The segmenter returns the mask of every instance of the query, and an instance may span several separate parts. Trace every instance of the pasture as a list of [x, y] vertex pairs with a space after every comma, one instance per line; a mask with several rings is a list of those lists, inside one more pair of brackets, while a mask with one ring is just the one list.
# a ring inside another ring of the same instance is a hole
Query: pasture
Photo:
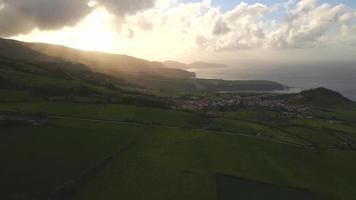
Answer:
[[[324, 148], [310, 149], [290, 143], [316, 142], [322, 144], [321, 147], [341, 143], [332, 134], [333, 129], [352, 133], [353, 125], [341, 124], [330, 129], [328, 123], [321, 120], [311, 120], [293, 119], [278, 128], [250, 119], [225, 117], [205, 118], [197, 113], [193, 113], [125, 105], [54, 103], [13, 103], [11, 104], [0, 104], [0, 110], [16, 110], [24, 112], [34, 112], [43, 111], [51, 115], [61, 115], [63, 119], [50, 118], [48, 123], [42, 126], [0, 127], [0, 154], [2, 161], [0, 168], [0, 189], [1, 199], [29, 199], [40, 200], [52, 197], [63, 197], [63, 188], [73, 191], [65, 194], [63, 199], [81, 200], [110, 199], [161, 199], [212, 200], [217, 199], [221, 185], [216, 178], [217, 173], [282, 186], [272, 189], [278, 192], [294, 194], [294, 190], [288, 191], [284, 188], [302, 188], [321, 199], [353, 199], [356, 195], [354, 166], [356, 165], [355, 152]], [[215, 131], [201, 128], [202, 123], [210, 123], [222, 129]], [[260, 185], [248, 185], [244, 186], [259, 189]], [[262, 136], [256, 136], [255, 132], [261, 132]]]

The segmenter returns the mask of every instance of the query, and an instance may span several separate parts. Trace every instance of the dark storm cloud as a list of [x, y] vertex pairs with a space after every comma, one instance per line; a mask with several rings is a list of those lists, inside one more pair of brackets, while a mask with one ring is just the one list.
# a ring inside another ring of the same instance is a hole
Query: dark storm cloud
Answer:
[[[0, 0], [0, 36], [10, 36], [22, 33], [26, 33], [36, 28], [43, 30], [50, 30], [62, 28], [64, 26], [68, 26], [75, 25], [80, 20], [90, 13], [94, 7], [88, 7], [88, 0]], [[97, 6], [103, 6], [111, 13], [118, 16], [123, 16], [134, 13], [138, 11], [152, 7], [155, 4], [155, 0], [96, 0]]]
[[87, 15], [91, 10], [88, 4], [87, 0], [3, 0], [4, 6], [0, 11], [0, 34], [7, 36], [20, 33], [27, 32], [31, 30], [36, 27], [40, 29], [48, 30], [49, 29], [57, 29], [62, 27], [65, 25], [73, 25], [80, 19]]

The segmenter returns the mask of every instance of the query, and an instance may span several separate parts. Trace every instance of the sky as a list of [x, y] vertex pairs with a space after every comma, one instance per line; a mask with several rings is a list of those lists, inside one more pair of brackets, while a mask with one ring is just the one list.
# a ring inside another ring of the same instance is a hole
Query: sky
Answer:
[[[213, 0], [212, 3], [217, 6], [220, 6], [226, 11], [235, 7], [236, 5], [237, 4], [241, 2], [242, 1], [236, 0]], [[319, 3], [320, 4], [325, 3], [334, 4], [344, 4], [349, 6], [354, 7], [356, 6], [356, 1], [352, 0], [320, 0]], [[273, 4], [286, 2], [286, 0], [245, 0], [243, 1], [249, 4], [258, 3], [260, 3], [268, 5], [273, 5]], [[188, 2], [193, 1], [191, 0], [185, 0], [182, 2]], [[194, 0], [196, 2], [198, 2], [198, 0]]]
[[229, 64], [240, 60], [293, 62], [300, 61], [356, 61], [356, 1], [352, 0], [247, 0], [243, 1], [235, 0], [89, 0], [0, 0], [0, 37], [10, 38], [32, 42], [42, 42], [59, 44], [81, 49], [131, 55], [145, 59], [161, 61], [168, 60], [176, 60], [185, 62], [202, 61], [211, 61]]

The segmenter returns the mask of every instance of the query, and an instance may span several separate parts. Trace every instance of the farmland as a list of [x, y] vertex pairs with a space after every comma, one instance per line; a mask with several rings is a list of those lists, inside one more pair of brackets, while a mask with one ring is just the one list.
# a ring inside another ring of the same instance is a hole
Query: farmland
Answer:
[[162, 63], [147, 61], [127, 56], [81, 51], [53, 45], [26, 43], [0, 39], [0, 105], [0, 200], [109, 200], [113, 199], [134, 200], [181, 200], [282, 199], [354, 200], [356, 195], [356, 120], [356, 103], [327, 88], [316, 88], [293, 94], [279, 94], [270, 91], [287, 88], [278, 82], [258, 80], [234, 81], [192, 78], [195, 74], [183, 70], [166, 68]]
[[[216, 174], [224, 174], [245, 179], [296, 188], [301, 188], [321, 199], [351, 199], [356, 195], [354, 190], [356, 174], [352, 170], [356, 163], [354, 152], [346, 149], [331, 149], [329, 145], [344, 144], [332, 134], [335, 129], [351, 134], [356, 127], [352, 124], [342, 124], [332, 127], [321, 120], [304, 121], [296, 119], [273, 123], [284, 123], [281, 129], [261, 123], [245, 114], [243, 120], [238, 118], [238, 112], [219, 117], [206, 117], [196, 113], [160, 109], [128, 105], [106, 105], [41, 102], [43, 103], [4, 103], [0, 105], [1, 110], [19, 110], [23, 112], [43, 111], [49, 114], [49, 122], [42, 126], [6, 127], [1, 129], [1, 141], [0, 145], [3, 162], [1, 166], [1, 193], [3, 199], [43, 199], [61, 197], [65, 199], [216, 199], [217, 195]], [[319, 148], [310, 149], [303, 146], [310, 142], [320, 144]], [[95, 173], [90, 172], [109, 158], [111, 160]], [[204, 125], [211, 123], [222, 128], [218, 130], [211, 130]], [[80, 182], [82, 176], [86, 177], [84, 182]], [[64, 193], [68, 189], [75, 192]], [[255, 135], [258, 131], [262, 135]]]

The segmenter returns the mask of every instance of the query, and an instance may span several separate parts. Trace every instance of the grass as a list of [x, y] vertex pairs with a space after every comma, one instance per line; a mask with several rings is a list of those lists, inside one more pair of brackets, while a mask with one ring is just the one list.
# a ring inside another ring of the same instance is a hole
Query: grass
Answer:
[[199, 115], [185, 112], [181, 112], [169, 110], [160, 109], [130, 105], [114, 104], [90, 104], [68, 103], [52, 103], [44, 102], [42, 103], [26, 103], [4, 104], [0, 104], [0, 109], [9, 109], [18, 110], [26, 112], [44, 111], [50, 115], [60, 115], [72, 117], [78, 117], [102, 119], [124, 121], [122, 120], [134, 121], [138, 121], [151, 124], [176, 125], [183, 126], [192, 126], [191, 122], [197, 121], [200, 117]]
[[285, 127], [284, 129], [292, 134], [311, 142], [311, 143], [316, 144], [322, 147], [335, 146], [342, 146], [344, 145], [342, 141], [337, 138], [333, 132], [333, 131], [326, 129], [314, 128], [310, 128], [294, 126], [289, 126], [291, 127]]
[[230, 200], [241, 199], [258, 200], [262, 199], [271, 200], [285, 200], [283, 199], [297, 200], [304, 199], [302, 200], [315, 199], [311, 193], [307, 190], [302, 189], [283, 186], [267, 183], [235, 177], [218, 174], [216, 178], [217, 178], [217, 184], [218, 200]]
[[[356, 107], [352, 105], [347, 105], [343, 106], [340, 106], [324, 108], [318, 107], [312, 107], [311, 111], [312, 111], [318, 119], [301, 119], [295, 118], [289, 119], [284, 117], [280, 113], [256, 108], [246, 109], [241, 109], [234, 112], [225, 112], [222, 117], [229, 119], [246, 121], [254, 123], [255, 122], [267, 126], [272, 125], [279, 128], [288, 133], [289, 137], [294, 136], [301, 140], [322, 146], [344, 146], [343, 142], [334, 135], [337, 133], [345, 133], [356, 137], [356, 126], [355, 122], [356, 111]], [[275, 130], [271, 132], [280, 137], [284, 135]], [[232, 122], [232, 124], [237, 125], [237, 124]], [[267, 130], [266, 128], [261, 130]]]
[[0, 192], [2, 198], [8, 197], [23, 196], [27, 198], [42, 199], [46, 197], [58, 187], [66, 182], [79, 176], [86, 170], [91, 168], [131, 140], [138, 136], [144, 129], [139, 127], [125, 126], [120, 127], [97, 123], [95, 124], [56, 120], [45, 126], [35, 127], [1, 128], [0, 137], [0, 155], [2, 159], [0, 169], [0, 183], [1, 187]]
[[0, 89], [0, 100], [3, 102], [19, 102], [24, 101], [29, 98], [29, 92], [22, 90], [8, 90]]
[[356, 115], [356, 106], [354, 105], [352, 106], [339, 106], [335, 108], [328, 109], [318, 108], [314, 108], [313, 111], [317, 116], [322, 118], [329, 119], [340, 120], [344, 120], [354, 122], [356, 122], [356, 120], [354, 116]]
[[290, 121], [289, 119], [288, 125], [305, 127], [306, 128], [312, 128], [327, 129], [334, 132], [340, 132], [352, 135], [352, 136], [356, 137], [356, 127], [354, 123], [329, 123], [329, 122], [325, 120], [315, 119], [291, 119]]
[[[16, 199], [45, 199], [58, 188], [79, 177], [91, 169], [129, 143], [140, 138], [138, 143], [126, 151], [122, 152], [109, 163], [98, 176], [91, 177], [70, 199], [75, 200], [120, 199], [161, 199], [212, 200], [217, 198], [215, 174], [223, 174], [280, 185], [307, 189], [322, 199], [353, 199], [356, 194], [354, 189], [356, 186], [354, 168], [356, 161], [354, 152], [321, 149], [314, 151], [271, 141], [231, 134], [224, 134], [224, 131], [252, 134], [260, 132], [266, 136], [289, 142], [306, 142], [298, 137], [328, 145], [335, 142], [331, 134], [322, 132], [321, 130], [338, 130], [351, 132], [354, 127], [347, 124], [331, 125], [323, 120], [314, 120], [294, 119], [279, 127], [268, 126], [256, 120], [251, 120], [244, 118], [251, 113], [241, 116], [237, 113], [231, 113], [235, 117], [225, 118], [211, 118], [204, 122], [199, 114], [151, 108], [123, 105], [59, 103], [1, 103], [0, 110], [21, 110], [26, 112], [45, 111], [52, 115], [60, 115], [83, 118], [92, 118], [118, 120], [138, 119], [145, 123], [128, 125], [76, 120], [52, 120], [45, 126], [34, 127], [0, 128], [0, 155], [3, 159], [0, 168], [0, 198]], [[208, 123], [223, 128], [219, 132], [192, 130], [199, 123]], [[148, 126], [158, 123], [162, 126]]]
[[222, 173], [275, 184], [308, 189], [314, 194], [325, 199], [352, 199], [356, 194], [353, 188], [355, 187], [353, 167], [356, 162], [354, 158], [355, 154], [349, 152], [327, 151], [313, 152], [281, 144], [256, 140], [239, 136], [228, 136], [192, 131], [187, 131], [183, 129], [164, 129], [153, 129], [138, 146], [123, 154], [108, 167], [102, 174], [91, 181], [80, 190], [72, 199], [78, 200], [113, 199], [185, 199], [189, 200], [210, 199], [216, 199], [216, 190], [215, 173]]
[[278, 112], [261, 109], [256, 108], [252, 108], [246, 109], [248, 108], [244, 108], [233, 112], [227, 112], [223, 113], [223, 117], [234, 119], [243, 120], [247, 120], [247, 119], [259, 122], [269, 122], [277, 120], [281, 118], [281, 114]]
[[[125, 87], [134, 86], [121, 79], [98, 73], [92, 72], [90, 69], [83, 65], [66, 62], [50, 62], [30, 61], [6, 58], [0, 55], [0, 89], [17, 90], [24, 90], [28, 92], [27, 96], [22, 96], [21, 100], [26, 101], [30, 101], [35, 96], [38, 98], [46, 99], [46, 97], [76, 95], [91, 97], [95, 100], [95, 95], [103, 95], [115, 97], [119, 96], [122, 91], [116, 86]], [[6, 99], [15, 95], [9, 93], [4, 100], [0, 98], [0, 101], [8, 101], [13, 99]], [[14, 101], [19, 100], [15, 98]]]
[[[38, 126], [0, 127], [0, 200], [46, 200], [64, 189], [74, 192], [62, 199], [81, 200], [96, 200], [107, 199], [154, 200], [158, 199], [173, 200], [217, 200], [219, 185], [216, 181], [216, 174], [224, 174], [235, 177], [281, 186], [306, 189], [321, 199], [334, 199], [353, 200], [356, 195], [355, 151], [324, 148], [309, 149], [289, 143], [307, 144], [311, 141], [322, 146], [339, 145], [340, 141], [332, 136], [336, 133], [348, 134], [356, 137], [356, 107], [336, 93], [322, 89], [304, 92], [304, 103], [310, 106], [323, 105], [324, 108], [312, 107], [319, 119], [305, 119], [287, 118], [275, 112], [259, 109], [241, 109], [235, 112], [227, 112], [216, 118], [207, 117], [201, 114], [129, 105], [105, 104], [94, 104], [94, 102], [128, 102], [132, 96], [134, 102], [150, 97], [150, 92], [127, 82], [131, 81], [145, 87], [157, 89], [152, 93], [160, 97], [197, 98], [205, 96], [204, 91], [269, 90], [283, 87], [280, 84], [268, 81], [228, 81], [218, 80], [135, 77], [125, 80], [93, 72], [83, 65], [66, 62], [38, 62], [0, 57], [0, 102], [12, 101], [19, 103], [0, 103], [0, 110], [29, 113], [42, 111], [51, 116], [47, 124]], [[10, 41], [1, 41], [10, 52], [9, 56], [27, 58], [48, 58], [29, 49], [24, 49]], [[89, 103], [66, 103], [44, 102], [20, 103], [24, 101], [69, 101], [71, 100]], [[203, 92], [194, 94], [179, 94], [170, 91]], [[261, 185], [253, 185], [251, 190], [257, 193]], [[7, 123], [6, 117], [0, 116], [2, 125]], [[54, 119], [52, 115], [67, 116], [62, 119]], [[287, 191], [288, 195], [295, 197], [293, 191]], [[164, 103], [159, 98], [157, 104]], [[286, 190], [279, 188], [277, 192]]]
[[8, 109], [19, 110], [25, 112], [31, 112], [44, 111], [50, 115], [58, 115], [72, 117], [94, 118], [99, 119], [123, 121], [130, 121], [156, 125], [198, 128], [216, 128], [223, 131], [234, 132], [242, 134], [261, 135], [272, 138], [281, 140], [286, 142], [290, 142], [304, 144], [304, 141], [275, 128], [256, 122], [252, 122], [234, 119], [216, 118], [206, 119], [198, 114], [194, 113], [185, 112], [152, 108], [128, 105], [108, 104], [89, 104], [67, 103], [48, 103], [46, 102], [42, 103], [0, 104], [0, 109], [10, 110]]
[[218, 126], [222, 127], [222, 130], [230, 132], [232, 132], [244, 134], [249, 134], [253, 135], [262, 136], [279, 140], [286, 142], [301, 144], [308, 144], [307, 142], [293, 135], [291, 135], [284, 131], [276, 128], [259, 123], [252, 122], [239, 120], [226, 119], [222, 118], [218, 118], [214, 119], [214, 121]]

